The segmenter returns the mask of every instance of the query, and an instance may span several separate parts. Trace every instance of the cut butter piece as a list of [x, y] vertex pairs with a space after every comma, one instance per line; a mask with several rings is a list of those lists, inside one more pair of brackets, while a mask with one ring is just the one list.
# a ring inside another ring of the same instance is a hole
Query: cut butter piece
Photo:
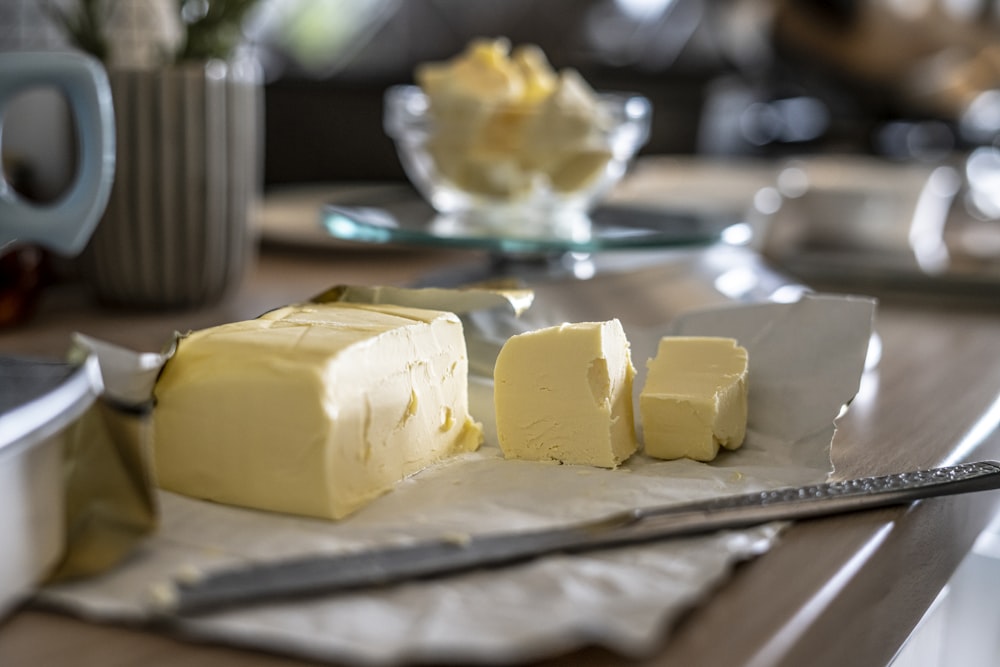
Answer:
[[287, 306], [256, 319], [205, 329], [181, 338], [155, 387], [154, 432], [155, 470], [160, 487], [180, 494], [245, 507], [333, 519], [342, 518], [393, 487], [396, 482], [447, 456], [476, 449], [482, 440], [481, 428], [468, 413], [467, 355], [461, 322], [453, 313], [387, 305], [332, 303]]
[[732, 338], [710, 337], [665, 337], [660, 340], [655, 359], [649, 359], [647, 380], [640, 394], [639, 403], [645, 454], [662, 459], [688, 458], [700, 461], [714, 460], [721, 448], [738, 449], [746, 436], [748, 352]]
[[547, 461], [615, 468], [637, 450], [632, 397], [632, 388], [635, 369], [632, 364], [629, 344], [619, 320], [603, 322], [564, 324], [516, 335], [506, 341], [497, 358], [494, 374], [494, 389], [497, 432], [500, 446], [505, 458]]

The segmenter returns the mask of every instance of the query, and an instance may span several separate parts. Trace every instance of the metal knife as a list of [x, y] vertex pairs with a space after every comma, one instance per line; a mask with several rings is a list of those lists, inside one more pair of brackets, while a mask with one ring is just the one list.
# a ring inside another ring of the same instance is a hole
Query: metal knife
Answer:
[[329, 556], [310, 556], [269, 563], [254, 563], [238, 568], [175, 580], [155, 595], [159, 612], [169, 616], [206, 613], [226, 607], [299, 596], [323, 594], [445, 575], [478, 568], [503, 566], [551, 553], [569, 553], [622, 546], [731, 529], [745, 528], [774, 521], [811, 518], [906, 503], [920, 499], [1000, 488], [1000, 462], [984, 461], [953, 466], [766, 491], [674, 505], [637, 508], [561, 528], [460, 537], [443, 537], [406, 546], [378, 547], [365, 551]]

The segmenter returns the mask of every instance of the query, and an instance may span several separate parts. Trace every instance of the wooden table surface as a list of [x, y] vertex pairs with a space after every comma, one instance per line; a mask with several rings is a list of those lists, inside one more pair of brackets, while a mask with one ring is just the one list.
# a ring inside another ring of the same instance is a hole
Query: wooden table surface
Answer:
[[[887, 664], [993, 516], [1000, 494], [985, 493], [919, 502], [913, 506], [797, 523], [768, 554], [737, 567], [720, 589], [685, 616], [657, 655], [640, 664], [699, 666], [874, 666]], [[841, 422], [832, 454], [839, 474], [861, 476], [982, 458], [1000, 458], [1000, 310], [996, 305], [950, 304], [914, 297], [882, 300], [875, 325], [884, 347], [878, 370], [866, 375], [858, 398]], [[138, 313], [101, 309], [75, 284], [50, 287], [35, 317], [24, 327], [0, 332], [0, 353], [61, 355], [73, 330], [141, 349], [156, 349], [174, 331], [252, 317], [270, 308], [306, 297], [336, 283], [404, 284], [449, 267], [474, 265], [486, 261], [481, 255], [459, 252], [362, 252], [353, 250], [297, 251], [270, 248], [262, 251], [256, 266], [240, 290], [220, 305], [194, 312]], [[28, 665], [93, 667], [186, 665], [286, 666], [311, 664], [285, 657], [218, 646], [191, 644], [147, 630], [95, 624], [50, 612], [23, 607], [0, 624], [0, 666]], [[587, 310], [586, 302], [597, 294], [602, 307], [640, 313], [683, 306], [667, 302], [655, 285], [669, 281], [672, 269], [654, 264], [634, 274], [559, 284], [548, 298], [580, 301], [578, 312]], [[609, 665], [626, 661], [602, 650], [589, 649], [549, 661], [561, 665]]]

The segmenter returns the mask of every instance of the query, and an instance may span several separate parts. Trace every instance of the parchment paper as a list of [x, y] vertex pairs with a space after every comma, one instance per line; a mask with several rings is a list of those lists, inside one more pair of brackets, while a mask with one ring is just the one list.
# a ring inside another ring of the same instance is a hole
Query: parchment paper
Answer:
[[[639, 505], [662, 504], [825, 481], [832, 472], [829, 453], [837, 416], [858, 390], [876, 307], [871, 299], [812, 295], [792, 304], [741, 305], [688, 314], [661, 328], [628, 329], [640, 388], [646, 364], [661, 334], [731, 335], [748, 348], [750, 361], [748, 437], [744, 446], [709, 463], [656, 461], [638, 454], [619, 470], [504, 460], [496, 446], [490, 382], [472, 380], [472, 409], [487, 431], [487, 444], [477, 452], [423, 471], [345, 521], [334, 523], [232, 508], [161, 492], [162, 528], [126, 565], [95, 579], [49, 587], [41, 593], [43, 601], [96, 620], [142, 621], [152, 613], [150, 587], [171, 577], [230, 566], [248, 559], [266, 560], [310, 553], [328, 553], [424, 538], [560, 525]], [[267, 649], [310, 658], [378, 665], [421, 662], [500, 663], [536, 659], [594, 643], [633, 657], [647, 655], [668, 638], [671, 625], [688, 608], [710, 595], [736, 562], [764, 553], [778, 539], [783, 525], [773, 524], [753, 529], [580, 555], [548, 557], [522, 565], [391, 587], [275, 604], [270, 603], [178, 621], [176, 631], [191, 637]]]

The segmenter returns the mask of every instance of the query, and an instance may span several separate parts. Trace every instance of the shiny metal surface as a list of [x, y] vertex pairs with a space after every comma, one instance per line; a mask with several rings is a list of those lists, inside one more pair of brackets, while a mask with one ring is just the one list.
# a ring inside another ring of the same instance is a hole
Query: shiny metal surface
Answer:
[[88, 359], [83, 365], [14, 357], [0, 357], [0, 544], [0, 619], [13, 608], [49, 571], [61, 556], [64, 546], [63, 442], [67, 428], [90, 407], [99, 393], [101, 385], [96, 359]]

